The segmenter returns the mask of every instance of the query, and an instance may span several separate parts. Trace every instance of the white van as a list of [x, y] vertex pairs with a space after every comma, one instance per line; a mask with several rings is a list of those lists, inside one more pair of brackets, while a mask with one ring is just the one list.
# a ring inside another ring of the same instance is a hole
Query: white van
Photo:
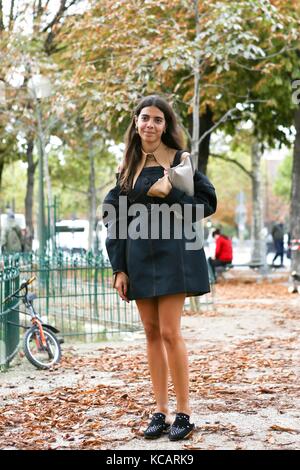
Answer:
[[56, 247], [74, 253], [83, 250], [88, 252], [89, 226], [89, 221], [84, 219], [65, 219], [56, 223]]
[[97, 224], [96, 234], [98, 242], [98, 246], [99, 248], [102, 252], [104, 261], [109, 261], [109, 258], [107, 253], [106, 246], [105, 242], [107, 237], [107, 229], [104, 224], [102, 220], [99, 220]]
[[[81, 219], [73, 220], [65, 219], [56, 223], [57, 230], [56, 237], [56, 247], [72, 253], [80, 252], [81, 250], [88, 251], [89, 225], [89, 220]], [[105, 244], [107, 234], [107, 230], [102, 221], [98, 221], [96, 230], [93, 234], [94, 246], [96, 241], [97, 248], [101, 250], [105, 261], [108, 261], [108, 257]], [[62, 230], [59, 232], [59, 227]]]

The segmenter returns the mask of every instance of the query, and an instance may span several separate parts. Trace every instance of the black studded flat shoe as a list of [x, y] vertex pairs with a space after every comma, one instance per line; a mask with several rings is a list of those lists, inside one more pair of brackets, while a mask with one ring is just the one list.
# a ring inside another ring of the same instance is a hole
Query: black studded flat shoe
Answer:
[[170, 428], [170, 424], [166, 423], [165, 418], [166, 420], [166, 415], [162, 413], [157, 412], [152, 415], [152, 418], [150, 423], [146, 430], [144, 432], [144, 437], [147, 439], [154, 439], [158, 438], [164, 433], [168, 433]]
[[195, 424], [189, 422], [190, 418], [188, 414], [182, 413], [176, 413], [176, 417], [175, 420], [171, 426], [169, 433], [169, 440], [171, 441], [175, 441], [188, 438], [191, 434], [195, 428]]

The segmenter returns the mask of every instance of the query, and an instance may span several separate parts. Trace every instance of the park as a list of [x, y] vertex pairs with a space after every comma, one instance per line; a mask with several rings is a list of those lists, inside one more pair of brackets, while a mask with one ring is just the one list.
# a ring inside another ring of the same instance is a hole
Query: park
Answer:
[[[139, 466], [134, 451], [187, 452], [205, 450], [300, 450], [299, 402], [300, 222], [300, 4], [281, 0], [146, 0], [23, 0], [0, 0], [0, 450], [96, 450], [117, 452], [107, 464], [123, 464], [121, 451], [128, 451], [130, 465]], [[168, 394], [171, 420], [163, 402]]]

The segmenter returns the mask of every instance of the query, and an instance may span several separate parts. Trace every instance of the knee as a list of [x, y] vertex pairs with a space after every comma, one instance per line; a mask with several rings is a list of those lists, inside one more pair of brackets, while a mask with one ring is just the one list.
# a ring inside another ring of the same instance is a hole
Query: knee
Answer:
[[171, 346], [173, 346], [177, 344], [182, 338], [180, 331], [169, 329], [163, 329], [161, 332], [161, 336], [163, 340], [166, 345]]
[[158, 325], [150, 323], [146, 323], [148, 324], [144, 324], [144, 329], [146, 336], [148, 342], [151, 342], [156, 341], [161, 339], [161, 337], [159, 327]]

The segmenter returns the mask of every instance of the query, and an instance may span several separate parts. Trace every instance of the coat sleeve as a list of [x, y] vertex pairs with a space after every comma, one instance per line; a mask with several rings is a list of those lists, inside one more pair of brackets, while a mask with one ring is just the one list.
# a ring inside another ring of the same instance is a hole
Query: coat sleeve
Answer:
[[222, 241], [220, 237], [218, 237], [216, 241], [215, 252], [215, 259], [218, 259], [221, 253], [221, 247]]
[[197, 220], [196, 205], [203, 205], [203, 210], [204, 218], [209, 216], [213, 214], [216, 210], [217, 206], [217, 200], [214, 186], [210, 182], [208, 178], [202, 173], [196, 169], [194, 176], [194, 196], [189, 196], [184, 192], [174, 187], [173, 186], [170, 192], [167, 197], [166, 195], [165, 201], [170, 204], [178, 203], [182, 206], [185, 204], [190, 204], [192, 207], [192, 215], [193, 221]]
[[[126, 254], [126, 238], [120, 237], [119, 228], [121, 224], [126, 224], [126, 231], [128, 226], [127, 211], [122, 216], [122, 211], [120, 211], [120, 196], [125, 196], [121, 191], [118, 181], [118, 173], [117, 176], [117, 183], [115, 187], [109, 191], [109, 192], [105, 197], [102, 208], [102, 215], [105, 226], [107, 230], [106, 247], [108, 255], [114, 274], [118, 272], [125, 272], [127, 275]], [[107, 209], [107, 204], [112, 208], [109, 212]], [[124, 231], [124, 225], [123, 227], [123, 233]]]

